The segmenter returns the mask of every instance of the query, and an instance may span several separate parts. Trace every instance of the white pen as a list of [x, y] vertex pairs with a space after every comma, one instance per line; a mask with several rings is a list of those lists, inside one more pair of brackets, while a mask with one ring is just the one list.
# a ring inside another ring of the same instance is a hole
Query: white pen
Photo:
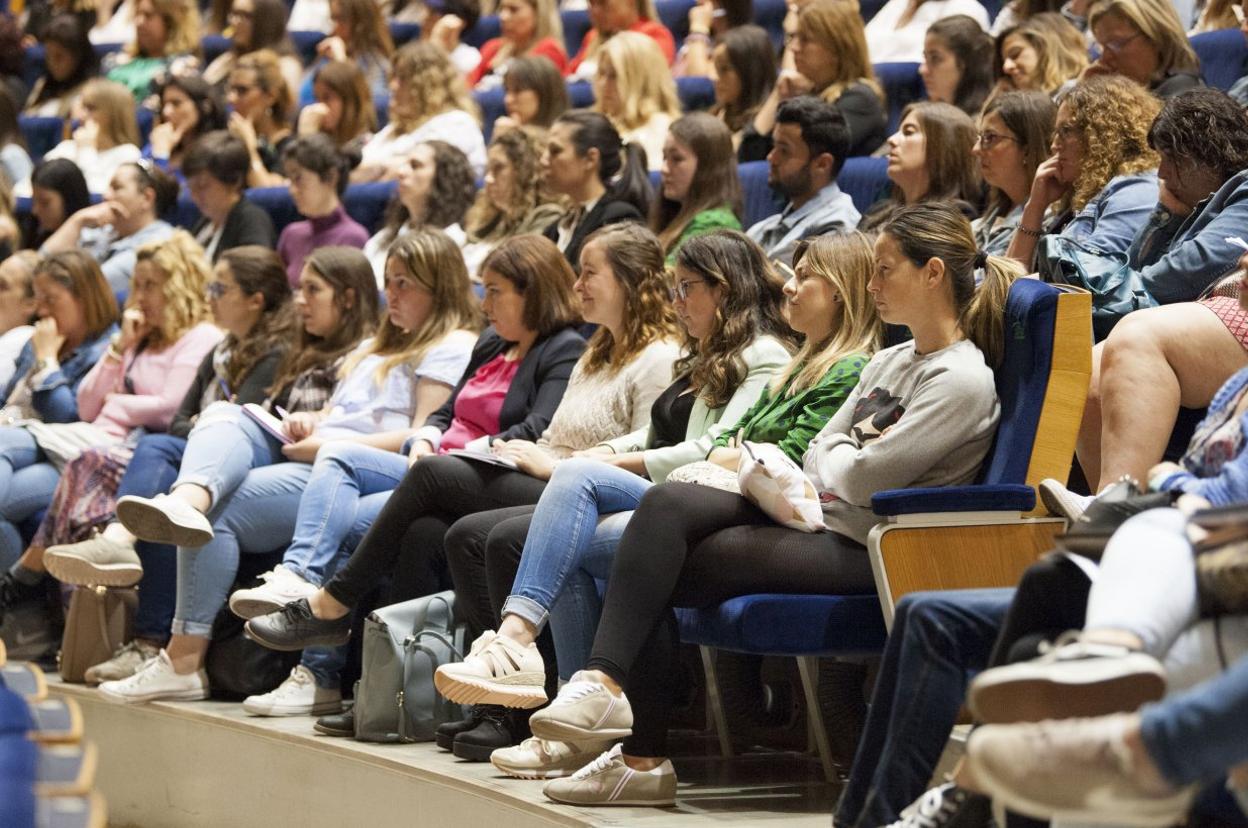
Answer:
[[289, 412], [280, 406], [275, 406], [276, 412], [284, 419], [290, 417]]

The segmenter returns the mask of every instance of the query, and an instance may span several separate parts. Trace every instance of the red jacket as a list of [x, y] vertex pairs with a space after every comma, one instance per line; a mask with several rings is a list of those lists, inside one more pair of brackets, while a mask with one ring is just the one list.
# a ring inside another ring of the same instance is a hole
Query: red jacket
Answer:
[[[498, 53], [507, 41], [500, 37], [489, 40], [480, 48], [481, 60], [477, 67], [467, 77], [470, 87], [475, 87], [480, 80], [495, 70], [492, 64]], [[554, 37], [547, 37], [536, 42], [525, 56], [542, 56], [548, 58], [563, 75], [567, 70], [567, 57], [563, 46]]]
[[[657, 42], [670, 65], [675, 59], [675, 45], [673, 36], [670, 32], [661, 22], [654, 20], [639, 19], [629, 30], [647, 35]], [[596, 29], [592, 29], [586, 33], [580, 49], [568, 67], [568, 72], [575, 72], [585, 58], [598, 35]]]

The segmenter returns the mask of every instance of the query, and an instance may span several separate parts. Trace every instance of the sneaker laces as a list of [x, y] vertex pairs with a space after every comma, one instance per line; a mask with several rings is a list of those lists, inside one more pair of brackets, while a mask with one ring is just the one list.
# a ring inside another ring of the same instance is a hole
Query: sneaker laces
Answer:
[[573, 774], [572, 778], [578, 780], [583, 780], [609, 769], [614, 763], [618, 754], [615, 747], [604, 752], [592, 761]]
[[914, 813], [891, 824], [897, 828], [939, 828], [948, 822], [949, 818], [955, 815], [965, 799], [963, 792], [954, 783], [945, 783], [924, 793], [916, 803]]
[[291, 692], [303, 689], [313, 681], [311, 673], [300, 665], [297, 665], [283, 682], [267, 695], [279, 696]]
[[551, 706], [571, 704], [596, 693], [600, 692], [600, 688], [606, 689], [601, 683], [585, 680], [570, 681], [562, 687]]
[[158, 656], [149, 659], [131, 676], [122, 680], [125, 686], [131, 688], [137, 688], [156, 680], [165, 672], [176, 674], [171, 663], [167, 663]]

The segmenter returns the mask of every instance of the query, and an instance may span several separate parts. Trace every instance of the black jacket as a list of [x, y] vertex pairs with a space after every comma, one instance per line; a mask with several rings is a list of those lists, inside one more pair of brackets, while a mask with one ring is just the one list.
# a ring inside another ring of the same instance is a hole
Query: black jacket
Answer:
[[[644, 221], [643, 217], [634, 205], [628, 202], [612, 198], [609, 193], [603, 196], [577, 226], [564, 253], [575, 272], [579, 273], [579, 255], [584, 242], [590, 235], [601, 227], [623, 221]], [[552, 241], [558, 241], [558, 221], [546, 228], [544, 235]]]
[[[586, 347], [586, 340], [573, 328], [569, 327], [537, 340], [521, 362], [504, 397], [499, 419], [499, 432], [494, 436], [502, 440], [521, 439], [535, 441], [548, 426], [555, 411], [561, 401], [573, 368]], [[480, 367], [511, 347], [513, 343], [504, 340], [491, 328], [487, 328], [476, 344], [463, 375], [448, 401], [422, 424], [435, 427], [444, 432], [451, 426], [455, 403], [462, 388]]]
[[[215, 347], [207, 353], [201, 363], [195, 377], [171, 423], [167, 433], [179, 437], [187, 437], [197, 417], [201, 412], [201, 402], [206, 386], [218, 381], [214, 366]], [[241, 405], [248, 403], [260, 404], [266, 399], [268, 387], [272, 384], [285, 349], [274, 349], [260, 358], [245, 376], [238, 387], [230, 389], [231, 401]]]
[[[226, 219], [220, 240], [213, 253], [212, 259], [213, 265], [217, 262], [221, 254], [227, 250], [244, 245], [258, 245], [272, 249], [276, 249], [277, 235], [270, 217], [263, 209], [243, 197], [231, 210]], [[193, 228], [192, 235], [198, 237], [209, 222], [207, 218], [202, 218]]]

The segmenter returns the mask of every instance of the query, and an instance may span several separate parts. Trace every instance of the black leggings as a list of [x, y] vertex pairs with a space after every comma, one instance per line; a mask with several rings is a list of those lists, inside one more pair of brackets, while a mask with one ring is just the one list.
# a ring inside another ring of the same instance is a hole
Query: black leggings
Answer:
[[627, 754], [639, 756], [666, 756], [666, 738], [676, 675], [675, 662], [679, 636], [673, 607], [708, 607], [739, 595], [762, 593], [831, 594], [862, 594], [876, 591], [866, 547], [853, 540], [832, 532], [809, 534], [781, 527], [741, 496], [694, 484], [666, 483], [647, 490], [620, 540], [588, 669], [602, 670], [625, 688], [634, 713], [633, 734], [623, 744]]
[[449, 456], [421, 458], [408, 472], [393, 493], [350, 559], [324, 587], [331, 596], [348, 607], [353, 607], [374, 587], [395, 569], [409, 525], [419, 517], [435, 516], [449, 525], [467, 514], [506, 507], [536, 503], [546, 485], [544, 481], [514, 470]]

